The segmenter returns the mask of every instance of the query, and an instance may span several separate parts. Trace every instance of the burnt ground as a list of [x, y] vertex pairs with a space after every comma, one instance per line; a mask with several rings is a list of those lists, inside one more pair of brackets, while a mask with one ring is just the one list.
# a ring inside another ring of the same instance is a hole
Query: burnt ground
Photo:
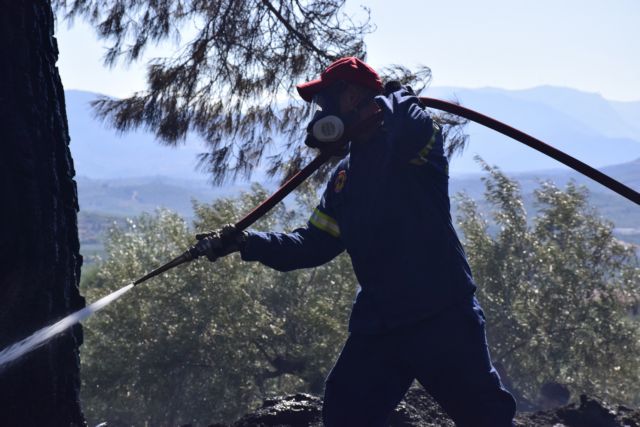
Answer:
[[[610, 406], [596, 398], [582, 395], [579, 402], [551, 410], [518, 414], [516, 418], [516, 427], [640, 427], [640, 410], [627, 408], [622, 406]], [[286, 426], [322, 427], [321, 416], [322, 399], [314, 396], [300, 393], [282, 397], [266, 399], [261, 407], [252, 413], [246, 415], [228, 427], [249, 427]], [[454, 427], [453, 423], [435, 402], [420, 388], [411, 388], [390, 419], [390, 427]], [[223, 427], [221, 424], [214, 427]]]

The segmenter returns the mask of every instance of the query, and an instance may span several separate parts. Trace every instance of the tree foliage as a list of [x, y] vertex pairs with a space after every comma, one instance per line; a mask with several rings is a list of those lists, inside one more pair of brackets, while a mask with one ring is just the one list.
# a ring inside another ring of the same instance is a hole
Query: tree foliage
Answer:
[[[84, 376], [83, 401], [88, 418], [116, 425], [144, 424], [155, 425], [231, 420], [269, 394], [299, 391], [321, 392], [324, 379], [345, 338], [345, 327], [356, 283], [346, 254], [322, 267], [282, 274], [232, 255], [211, 264], [204, 259], [176, 268], [141, 286], [85, 324], [86, 341], [82, 355]], [[541, 384], [551, 380], [569, 385], [574, 394], [588, 392], [616, 401], [639, 404], [640, 332], [639, 322], [628, 315], [631, 307], [638, 304], [640, 269], [633, 248], [613, 238], [611, 225], [589, 207], [586, 191], [570, 183], [564, 191], [546, 182], [536, 192], [539, 211], [533, 219], [525, 212], [517, 184], [496, 169], [486, 166], [486, 197], [494, 208], [495, 232], [473, 201], [462, 196], [460, 203], [460, 225], [488, 321], [488, 337], [494, 360], [505, 367], [510, 381], [520, 394], [535, 399]], [[180, 217], [166, 210], [130, 221], [128, 227], [113, 229], [107, 239], [107, 257], [95, 274], [84, 278], [87, 298], [93, 301], [180, 253], [192, 239], [193, 231]], [[265, 191], [259, 187], [237, 199], [221, 199], [210, 205], [195, 203], [195, 229], [211, 230], [232, 221], [264, 199]], [[316, 191], [309, 185], [299, 192], [293, 210], [280, 205], [256, 226], [260, 229], [292, 229], [305, 221], [316, 200]]]
[[[292, 141], [301, 142], [299, 123], [306, 113], [306, 106], [294, 103], [278, 108], [277, 96], [292, 93], [295, 84], [314, 78], [332, 61], [343, 56], [366, 57], [363, 36], [371, 30], [367, 9], [359, 18], [344, 13], [344, 0], [242, 0], [54, 0], [59, 13], [70, 21], [78, 17], [88, 20], [96, 29], [100, 37], [111, 42], [104, 60], [107, 65], [114, 65], [119, 61], [130, 63], [138, 60], [150, 44], [174, 40], [179, 48], [174, 56], [154, 59], [147, 66], [147, 88], [128, 98], [119, 100], [103, 97], [94, 104], [99, 115], [121, 131], [142, 127], [152, 129], [160, 141], [169, 144], [179, 143], [191, 131], [201, 134], [211, 150], [203, 156], [202, 163], [218, 183], [227, 177], [248, 176], [265, 154], [265, 150], [273, 141], [274, 132], [283, 133]], [[302, 144], [288, 143], [268, 159], [272, 173], [299, 163], [305, 155]], [[181, 39], [185, 33], [194, 33], [187, 41]]]
[[[110, 43], [105, 56], [106, 65], [139, 61], [149, 45], [173, 40], [178, 48], [173, 56], [153, 59], [147, 65], [147, 88], [125, 99], [100, 98], [93, 103], [97, 115], [122, 132], [142, 127], [152, 130], [161, 143], [178, 145], [190, 133], [199, 134], [207, 144], [209, 151], [200, 155], [200, 167], [210, 173], [214, 183], [221, 184], [225, 179], [248, 178], [261, 161], [266, 160], [267, 171], [271, 176], [280, 175], [285, 179], [300, 169], [312, 153], [302, 144], [309, 107], [301, 102], [283, 101], [283, 97], [292, 95], [295, 84], [314, 78], [333, 60], [345, 56], [366, 57], [363, 37], [373, 30], [366, 7], [357, 17], [345, 14], [345, 0], [159, 0], [53, 0], [59, 15], [70, 22], [77, 18], [85, 19], [94, 26], [99, 36]], [[415, 72], [398, 64], [380, 70], [383, 80], [396, 79], [420, 89], [425, 89], [431, 78], [430, 68], [420, 66]], [[462, 132], [464, 121], [443, 113], [438, 118], [449, 137], [449, 154], [462, 149], [467, 139]]]
[[[356, 286], [348, 258], [342, 256], [322, 268], [282, 274], [255, 263], [243, 263], [236, 254], [213, 263], [202, 259], [170, 271], [135, 289], [122, 300], [87, 323], [83, 358], [83, 400], [87, 417], [96, 421], [108, 420], [110, 425], [176, 425], [191, 422], [201, 423], [234, 419], [266, 395], [276, 392], [322, 391], [324, 379], [345, 338], [345, 325]], [[112, 230], [107, 240], [107, 258], [94, 276], [85, 279], [87, 299], [94, 300], [178, 254], [193, 238], [193, 232], [181, 218], [167, 211], [161, 211], [153, 215], [145, 215], [131, 221], [127, 228]], [[196, 230], [214, 229], [237, 218], [265, 196], [264, 190], [258, 188], [238, 199], [222, 199], [210, 205], [195, 204]], [[262, 220], [258, 226], [263, 229], [293, 228], [307, 219], [280, 205], [275, 212]], [[298, 196], [298, 205], [313, 205], [315, 197], [310, 193]]]
[[542, 383], [549, 381], [565, 383], [576, 393], [596, 394], [611, 400], [640, 404], [640, 374], [640, 324], [630, 316], [631, 309], [637, 306], [640, 294], [640, 269], [635, 249], [613, 237], [613, 224], [601, 218], [589, 205], [587, 191], [570, 183], [564, 191], [546, 181], [535, 193], [539, 213], [532, 218], [527, 215], [517, 183], [496, 169], [483, 164], [488, 176], [484, 179], [487, 199], [493, 208], [493, 222], [497, 227], [496, 233], [490, 232], [490, 222], [483, 217], [473, 201], [462, 195], [460, 201], [459, 224], [466, 238], [465, 245], [479, 290], [479, 297], [488, 316], [488, 336], [494, 360], [504, 366], [513, 385], [520, 393], [534, 400]]

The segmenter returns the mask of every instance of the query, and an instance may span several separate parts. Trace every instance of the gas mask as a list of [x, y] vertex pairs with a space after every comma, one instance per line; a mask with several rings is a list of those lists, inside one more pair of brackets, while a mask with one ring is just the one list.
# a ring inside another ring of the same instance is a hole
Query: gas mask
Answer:
[[361, 102], [351, 111], [345, 114], [340, 114], [340, 108], [339, 104], [340, 94], [347, 84], [343, 82], [338, 82], [321, 93], [315, 95], [311, 103], [310, 119], [307, 128], [307, 135], [304, 143], [310, 147], [322, 150], [328, 148], [338, 150], [339, 154], [346, 154], [352, 139], [357, 137], [362, 130], [369, 129], [377, 122], [381, 123], [381, 111], [374, 99], [366, 99]]

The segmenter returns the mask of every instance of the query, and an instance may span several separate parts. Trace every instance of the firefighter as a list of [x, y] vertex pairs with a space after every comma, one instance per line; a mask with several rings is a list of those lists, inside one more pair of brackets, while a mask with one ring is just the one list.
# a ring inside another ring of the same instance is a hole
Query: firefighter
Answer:
[[[375, 70], [357, 58], [349, 57], [334, 62], [317, 79], [297, 86], [300, 97], [321, 107], [309, 124], [307, 144], [324, 150], [332, 144], [347, 144], [348, 153], [332, 174], [319, 204], [305, 226], [289, 233], [248, 231], [240, 232], [229, 226], [199, 242], [210, 260], [239, 250], [243, 260], [260, 262], [281, 272], [324, 264], [346, 250], [350, 256], [359, 285], [349, 322], [349, 337], [325, 384], [323, 419], [326, 426], [382, 426], [415, 379], [426, 389], [459, 426], [488, 427], [513, 426], [515, 400], [504, 388], [491, 362], [485, 336], [485, 317], [474, 295], [476, 287], [462, 247], [452, 224], [448, 191], [448, 161], [444, 154], [442, 133], [438, 124], [432, 120], [410, 88], [393, 81], [384, 87]], [[378, 111], [380, 119], [346, 141], [337, 136], [341, 129], [357, 128], [358, 122], [369, 118], [371, 111]]]

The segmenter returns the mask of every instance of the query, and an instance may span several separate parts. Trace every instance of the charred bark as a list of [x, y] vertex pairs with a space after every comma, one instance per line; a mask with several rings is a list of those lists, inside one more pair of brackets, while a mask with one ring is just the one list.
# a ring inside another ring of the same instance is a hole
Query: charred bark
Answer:
[[[58, 52], [54, 36], [54, 18], [49, 0], [0, 0], [0, 152], [2, 204], [0, 259], [0, 349], [29, 335], [44, 326], [85, 305], [78, 289], [82, 259], [79, 250], [77, 223], [78, 203], [73, 164], [68, 146], [69, 140], [63, 90], [56, 64]], [[85, 424], [79, 402], [80, 381], [78, 348], [82, 341], [82, 329], [78, 326], [0, 371], [0, 418], [2, 425], [68, 426]]]

